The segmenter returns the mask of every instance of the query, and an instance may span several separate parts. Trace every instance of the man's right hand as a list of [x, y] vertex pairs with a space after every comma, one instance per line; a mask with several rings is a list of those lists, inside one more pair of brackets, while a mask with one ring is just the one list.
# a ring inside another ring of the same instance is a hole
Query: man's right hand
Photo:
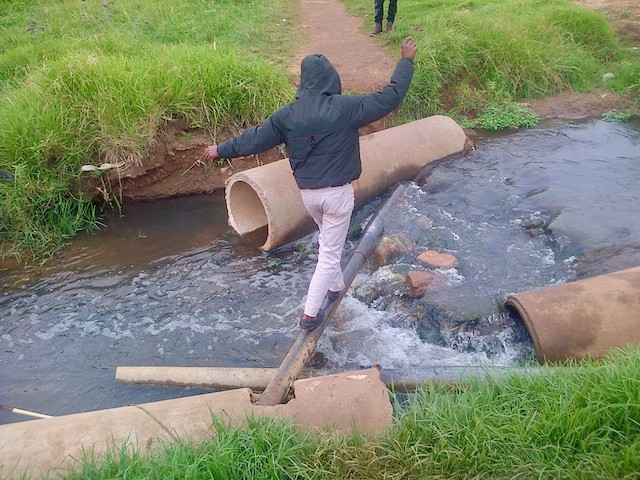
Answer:
[[401, 52], [402, 58], [407, 58], [413, 60], [415, 57], [418, 48], [416, 42], [410, 37], [406, 37], [402, 44]]

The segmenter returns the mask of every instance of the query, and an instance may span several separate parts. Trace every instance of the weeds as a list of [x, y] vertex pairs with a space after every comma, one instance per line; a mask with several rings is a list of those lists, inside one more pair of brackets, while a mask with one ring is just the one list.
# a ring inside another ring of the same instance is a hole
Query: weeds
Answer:
[[539, 121], [539, 117], [531, 111], [530, 107], [526, 104], [511, 102], [497, 103], [491, 104], [487, 110], [480, 115], [473, 121], [469, 122], [472, 128], [478, 127], [490, 131], [494, 131], [512, 127], [521, 127], [530, 128], [536, 126]]
[[613, 109], [604, 113], [602, 117], [604, 121], [615, 122], [626, 122], [636, 118], [637, 115], [631, 110], [620, 111], [620, 110]]
[[281, 260], [275, 257], [269, 257], [266, 263], [266, 267], [270, 269], [272, 269], [277, 267], [281, 264]]

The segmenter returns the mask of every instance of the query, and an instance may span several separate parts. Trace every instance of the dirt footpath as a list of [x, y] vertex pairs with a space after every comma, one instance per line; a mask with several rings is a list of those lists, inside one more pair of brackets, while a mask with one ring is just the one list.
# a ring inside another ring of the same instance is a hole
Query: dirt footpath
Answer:
[[298, 73], [301, 60], [308, 54], [317, 53], [324, 55], [333, 63], [341, 77], [343, 90], [364, 93], [375, 91], [387, 85], [400, 54], [399, 48], [397, 58], [390, 58], [375, 38], [362, 34], [359, 30], [363, 23], [361, 19], [349, 15], [345, 6], [337, 0], [298, 0], [302, 26], [308, 41], [300, 48], [291, 66], [293, 72]]
[[586, 8], [596, 11], [605, 15], [618, 35], [629, 42], [630, 46], [640, 49], [640, 0], [572, 0], [573, 2]]
[[[121, 172], [113, 171], [110, 176], [111, 187], [117, 191], [121, 189], [123, 197], [134, 200], [156, 199], [188, 194], [209, 193], [223, 189], [225, 180], [235, 172], [283, 158], [277, 150], [234, 160], [224, 165], [203, 165], [196, 163], [210, 139], [203, 131], [188, 128], [177, 122], [169, 126], [153, 147], [150, 155], [144, 162], [144, 166], [132, 166]], [[298, 73], [301, 59], [310, 53], [322, 53], [333, 63], [341, 76], [344, 91], [360, 92], [364, 93], [374, 91], [387, 84], [398, 57], [392, 58], [382, 48], [380, 39], [370, 37], [361, 31], [362, 20], [348, 15], [346, 8], [339, 0], [297, 0], [302, 27], [306, 33], [306, 43], [299, 49], [290, 66], [292, 72]], [[615, 94], [604, 92], [599, 93], [581, 94], [566, 92], [532, 102], [531, 107], [542, 118], [579, 119], [598, 117], [611, 109], [624, 107], [626, 101]], [[623, 40], [629, 42], [629, 48], [640, 48], [640, 0], [572, 0], [577, 4], [604, 13]], [[361, 129], [361, 135], [389, 127], [387, 118]], [[94, 183], [93, 188], [105, 188]], [[397, 21], [402, 22], [400, 10]], [[366, 31], [371, 25], [364, 25]]]

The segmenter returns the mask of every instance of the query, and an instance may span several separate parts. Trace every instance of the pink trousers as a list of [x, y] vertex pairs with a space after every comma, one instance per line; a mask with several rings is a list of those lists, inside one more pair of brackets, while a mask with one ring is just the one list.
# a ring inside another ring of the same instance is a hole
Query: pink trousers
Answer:
[[319, 229], [319, 254], [315, 270], [309, 285], [304, 313], [315, 318], [328, 291], [339, 291], [345, 288], [341, 265], [342, 253], [349, 227], [355, 200], [353, 187], [350, 183], [343, 186], [301, 190], [303, 203]]

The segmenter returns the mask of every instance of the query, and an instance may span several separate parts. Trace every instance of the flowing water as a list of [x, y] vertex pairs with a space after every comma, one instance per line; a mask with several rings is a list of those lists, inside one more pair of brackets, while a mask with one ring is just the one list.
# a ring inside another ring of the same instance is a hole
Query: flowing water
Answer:
[[[501, 307], [509, 294], [640, 265], [640, 125], [596, 121], [522, 131], [480, 139], [476, 153], [448, 158], [431, 167], [423, 179], [411, 185], [386, 226], [385, 235], [408, 247], [382, 267], [369, 261], [356, 278], [319, 343], [316, 363], [328, 369], [347, 369], [376, 363], [390, 369], [440, 365], [520, 365], [532, 356], [532, 345], [522, 324]], [[248, 246], [227, 225], [223, 196], [183, 198], [125, 206], [124, 216], [110, 215], [105, 231], [77, 238], [57, 259], [35, 269], [0, 268], [0, 404], [56, 415], [66, 414], [196, 394], [202, 389], [115, 383], [115, 368], [120, 365], [277, 367], [298, 333], [297, 323], [316, 257], [315, 233], [267, 255]], [[415, 256], [430, 247], [456, 255], [459, 268], [437, 272], [437, 287], [419, 299], [409, 294], [404, 277], [408, 270], [423, 270]], [[358, 209], [353, 220], [354, 232], [371, 217], [381, 202], [380, 198]], [[0, 412], [0, 423], [24, 420], [28, 417]], [[345, 260], [354, 240], [348, 242]]]

